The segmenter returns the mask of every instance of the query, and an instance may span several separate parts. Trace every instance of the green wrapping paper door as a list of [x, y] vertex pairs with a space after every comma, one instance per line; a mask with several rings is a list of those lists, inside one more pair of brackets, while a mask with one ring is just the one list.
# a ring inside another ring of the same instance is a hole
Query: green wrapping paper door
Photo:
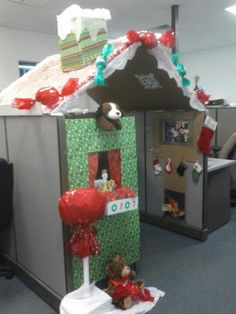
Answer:
[[[121, 119], [122, 121], [122, 130], [115, 130], [110, 132], [106, 132], [96, 127], [95, 118], [71, 119], [65, 119], [68, 171], [69, 189], [75, 189], [89, 186], [89, 164], [88, 166], [89, 154], [96, 152], [103, 152], [115, 150], [120, 152], [120, 169], [121, 185], [132, 189], [138, 194], [137, 169], [135, 122], [134, 117], [125, 117]], [[138, 206], [132, 210], [104, 217], [94, 224], [97, 230], [97, 239], [100, 244], [101, 252], [99, 256], [94, 257], [90, 257], [90, 281], [97, 281], [105, 278], [105, 266], [107, 261], [116, 254], [119, 253], [124, 256], [128, 264], [134, 263], [139, 260], [140, 238], [139, 215]], [[78, 288], [82, 283], [82, 262], [75, 257], [73, 260], [73, 276], [74, 288]]]

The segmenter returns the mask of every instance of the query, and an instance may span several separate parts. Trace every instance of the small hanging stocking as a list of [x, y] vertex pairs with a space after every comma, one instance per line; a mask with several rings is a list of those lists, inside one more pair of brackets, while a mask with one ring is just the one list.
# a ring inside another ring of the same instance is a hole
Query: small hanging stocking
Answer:
[[203, 170], [201, 165], [200, 165], [198, 161], [196, 161], [193, 166], [192, 173], [192, 179], [194, 183], [197, 183], [199, 180], [199, 178]]
[[159, 162], [159, 159], [154, 159], [153, 162], [154, 171], [155, 175], [158, 175], [156, 176], [160, 175], [160, 174], [162, 170], [161, 166]]
[[180, 176], [184, 176], [184, 173], [187, 168], [187, 164], [183, 161], [181, 161], [181, 163], [179, 165], [176, 170], [179, 175]]
[[215, 130], [216, 130], [217, 122], [209, 116], [207, 116], [204, 122], [204, 124], [201, 130], [199, 138], [197, 143], [199, 148], [202, 152], [203, 154], [208, 155], [210, 154], [211, 148], [211, 141], [213, 137]]
[[168, 158], [164, 168], [167, 173], [170, 174], [172, 171], [172, 162], [170, 158]]

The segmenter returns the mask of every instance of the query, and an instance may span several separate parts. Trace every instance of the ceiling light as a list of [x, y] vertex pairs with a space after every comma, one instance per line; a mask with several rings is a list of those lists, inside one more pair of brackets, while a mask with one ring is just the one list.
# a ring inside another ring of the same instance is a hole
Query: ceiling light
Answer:
[[231, 13], [236, 15], [236, 5], [233, 6], [225, 8], [225, 10]]

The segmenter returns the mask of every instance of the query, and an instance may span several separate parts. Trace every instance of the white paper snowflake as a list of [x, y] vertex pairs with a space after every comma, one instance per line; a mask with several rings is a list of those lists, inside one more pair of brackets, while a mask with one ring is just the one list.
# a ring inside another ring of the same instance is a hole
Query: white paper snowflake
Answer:
[[155, 89], [162, 88], [162, 87], [158, 81], [155, 77], [153, 73], [148, 73], [150, 74], [136, 74], [134, 75], [142, 85], [143, 85], [144, 89], [150, 89], [154, 90]]

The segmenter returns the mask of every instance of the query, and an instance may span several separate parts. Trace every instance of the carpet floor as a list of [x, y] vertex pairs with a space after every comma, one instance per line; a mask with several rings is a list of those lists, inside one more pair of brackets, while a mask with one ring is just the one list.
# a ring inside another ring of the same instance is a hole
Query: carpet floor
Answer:
[[[230, 222], [216, 231], [210, 234], [206, 242], [202, 242], [153, 226], [141, 223], [141, 257], [137, 265], [138, 278], [144, 278], [146, 286], [151, 286], [156, 287], [165, 292], [166, 294], [157, 304], [149, 314], [236, 314], [236, 208], [233, 207]], [[17, 278], [7, 279], [0, 277], [0, 314], [55, 314], [56, 312], [52, 309], [21, 282]]]
[[141, 229], [141, 258], [137, 266], [138, 275], [144, 277], [146, 286], [154, 286], [166, 293], [153, 310], [148, 313], [153, 314], [157, 313], [162, 314], [236, 314], [236, 298], [235, 294], [236, 290], [236, 208], [231, 209], [231, 218], [229, 223], [209, 235], [206, 242], [202, 242], [183, 236], [152, 226], [146, 224], [142, 224]]

